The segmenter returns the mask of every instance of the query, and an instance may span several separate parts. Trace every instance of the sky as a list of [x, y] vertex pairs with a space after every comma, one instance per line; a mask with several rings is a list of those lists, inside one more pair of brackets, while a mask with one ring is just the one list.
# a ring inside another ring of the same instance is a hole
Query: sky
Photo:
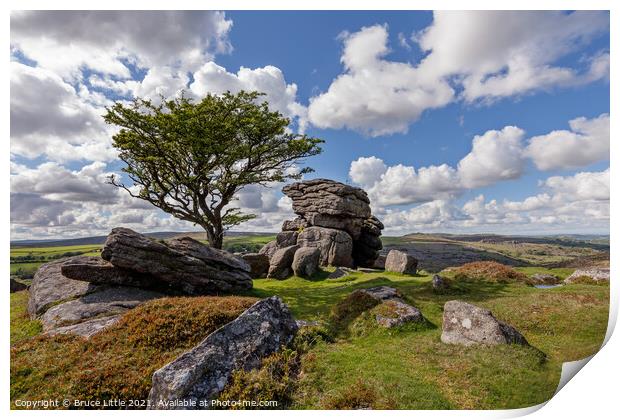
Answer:
[[[324, 139], [323, 153], [304, 162], [316, 170], [304, 178], [328, 178], [361, 187], [368, 192], [374, 214], [387, 226], [383, 234], [399, 235], [414, 232], [504, 233], [517, 234], [609, 234], [609, 99], [609, 13], [595, 11], [407, 12], [349, 11], [336, 12], [212, 11], [85, 11], [16, 12], [11, 14], [11, 236], [13, 240], [79, 237], [106, 234], [114, 226], [126, 226], [143, 232], [198, 230], [192, 225], [176, 219], [106, 183], [109, 174], [120, 174], [122, 166], [111, 141], [116, 129], [102, 122], [106, 106], [135, 98], [173, 97], [183, 91], [194, 99], [227, 91], [256, 90], [264, 92], [271, 107], [291, 119], [291, 130]], [[242, 231], [278, 232], [282, 221], [293, 217], [290, 200], [280, 192], [283, 183], [265, 187], [250, 186], [240, 191], [233, 205], [258, 216], [234, 229]]]

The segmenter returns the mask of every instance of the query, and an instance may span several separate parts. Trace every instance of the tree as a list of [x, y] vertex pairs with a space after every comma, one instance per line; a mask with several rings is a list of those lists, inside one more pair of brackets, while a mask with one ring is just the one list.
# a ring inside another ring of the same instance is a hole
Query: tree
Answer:
[[122, 128], [113, 137], [113, 146], [119, 150], [119, 158], [127, 165], [122, 170], [134, 184], [127, 186], [114, 176], [108, 180], [112, 185], [124, 189], [132, 196], [146, 201], [182, 220], [191, 222], [205, 229], [210, 246], [221, 248], [224, 230], [253, 218], [254, 214], [243, 214], [238, 207], [228, 207], [237, 193], [245, 186], [252, 184], [266, 185], [291, 179], [299, 179], [302, 175], [313, 171], [310, 167], [297, 168], [304, 158], [319, 154], [322, 150], [319, 145], [323, 140], [289, 132], [288, 128], [290, 121], [279, 113], [270, 111], [267, 102], [257, 103], [262, 93], [242, 91], [236, 94], [208, 95], [198, 103], [184, 96], [171, 100], [163, 100], [158, 106], [149, 100], [137, 98], [129, 106], [119, 102], [108, 108], [104, 118], [106, 122]]

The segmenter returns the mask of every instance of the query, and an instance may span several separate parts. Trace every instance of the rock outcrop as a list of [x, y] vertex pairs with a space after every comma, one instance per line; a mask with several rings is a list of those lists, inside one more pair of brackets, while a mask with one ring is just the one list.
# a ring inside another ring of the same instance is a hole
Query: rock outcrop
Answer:
[[501, 321], [497, 320], [489, 310], [462, 301], [454, 300], [445, 303], [444, 308], [441, 341], [448, 344], [459, 344], [463, 345], [484, 344], [492, 345], [503, 344], [515, 344], [528, 345], [526, 339], [513, 327]]
[[319, 262], [321, 266], [339, 266], [350, 267], [354, 264], [352, 256], [353, 247], [353, 243], [352, 239], [347, 232], [335, 229], [320, 227], [309, 227], [299, 234], [297, 240], [297, 244], [302, 247], [317, 247], [320, 251], [320, 260]]
[[543, 273], [534, 273], [528, 278], [527, 283], [531, 285], [556, 285], [560, 283], [560, 279], [556, 276], [551, 274]]
[[244, 261], [228, 252], [210, 247], [188, 237], [174, 239], [164, 242], [153, 240], [126, 228], [114, 228], [108, 237], [101, 254], [102, 258], [117, 267], [124, 268], [156, 279], [188, 294], [203, 294], [240, 291], [253, 288], [250, 273], [250, 266]]
[[417, 270], [418, 260], [412, 256], [403, 251], [397, 250], [391, 250], [388, 254], [386, 258], [385, 265], [385, 270], [405, 274], [416, 274]]
[[568, 284], [572, 283], [577, 279], [581, 277], [586, 277], [591, 279], [596, 282], [608, 282], [610, 279], [610, 268], [603, 268], [593, 267], [595, 268], [578, 269], [574, 271], [571, 275], [564, 280], [564, 283]]
[[[41, 318], [44, 331], [49, 334], [72, 333], [88, 337], [115, 322], [121, 314], [148, 300], [168, 295], [209, 294], [249, 289], [253, 286], [250, 274], [251, 267], [244, 260], [224, 251], [214, 249], [190, 238], [174, 239], [166, 242], [152, 240], [129, 229], [115, 227], [108, 237], [102, 252], [102, 257], [88, 256], [78, 256], [57, 260], [41, 266], [34, 276], [30, 290], [28, 309], [31, 318]], [[269, 262], [265, 255], [254, 254], [266, 266]]]
[[292, 265], [295, 253], [299, 249], [299, 245], [293, 245], [285, 248], [278, 249], [271, 258], [267, 277], [270, 278], [281, 279], [279, 280], [285, 279], [292, 274]]
[[302, 247], [295, 252], [292, 264], [292, 270], [296, 276], [308, 278], [312, 276], [319, 269], [319, 260], [321, 253], [319, 248], [311, 247]]
[[319, 266], [354, 267], [373, 267], [382, 247], [380, 237], [383, 225], [371, 212], [368, 196], [364, 190], [335, 181], [324, 179], [316, 179], [291, 184], [284, 187], [282, 192], [291, 198], [294, 212], [299, 216], [295, 219], [284, 221], [280, 232], [275, 240], [265, 245], [259, 252], [273, 258], [277, 251], [295, 245], [305, 248], [313, 247], [320, 249]]
[[209, 408], [211, 401], [217, 397], [226, 385], [233, 371], [240, 369], [248, 370], [259, 367], [262, 358], [279, 350], [291, 341], [298, 328], [288, 308], [279, 297], [274, 296], [257, 302], [236, 319], [217, 330], [204, 339], [201, 343], [154, 373], [152, 379], [152, 388], [149, 394], [150, 409], [202, 409]]
[[28, 311], [31, 317], [36, 317], [42, 314], [50, 307], [56, 303], [75, 299], [79, 297], [102, 289], [102, 286], [83, 281], [71, 279], [63, 275], [61, 271], [63, 265], [69, 263], [82, 260], [78, 257], [68, 257], [70, 258], [59, 259], [43, 265], [38, 269], [34, 276], [30, 289], [28, 307]]
[[242, 259], [249, 265], [250, 269], [250, 276], [253, 278], [260, 278], [266, 276], [270, 265], [269, 256], [265, 254], [257, 253], [248, 253], [241, 256]]

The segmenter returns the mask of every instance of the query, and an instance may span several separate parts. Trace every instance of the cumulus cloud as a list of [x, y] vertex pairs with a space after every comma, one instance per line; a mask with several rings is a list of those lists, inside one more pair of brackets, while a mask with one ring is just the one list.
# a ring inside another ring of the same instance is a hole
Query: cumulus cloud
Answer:
[[306, 126], [306, 108], [296, 100], [297, 90], [297, 85], [293, 83], [288, 84], [281, 70], [273, 66], [266, 66], [261, 68], [251, 69], [243, 67], [235, 74], [230, 72], [213, 62], [208, 62], [192, 75], [194, 79], [190, 86], [191, 93], [198, 97], [202, 97], [208, 93], [219, 94], [229, 91], [235, 93], [242, 90], [249, 91], [258, 91], [266, 94], [261, 100], [269, 102], [270, 108], [279, 112], [288, 117], [297, 121], [300, 131], [304, 131]]
[[542, 170], [561, 169], [571, 169], [585, 166], [603, 160], [609, 160], [610, 144], [610, 122], [608, 114], [603, 114], [590, 120], [583, 117], [574, 119], [569, 122], [570, 130], [556, 130], [544, 135], [532, 137], [526, 150], [526, 155], [533, 160], [537, 168]]
[[463, 190], [491, 185], [499, 181], [518, 178], [522, 173], [524, 165], [521, 142], [525, 132], [517, 127], [508, 126], [500, 130], [490, 130], [482, 135], [475, 136], [472, 142], [472, 150], [458, 164], [457, 169], [445, 164], [417, 168], [400, 164], [388, 167], [382, 160], [374, 156], [362, 157], [351, 163], [349, 175], [354, 182], [365, 187], [374, 203], [379, 206], [417, 203], [450, 198], [460, 194]]
[[70, 85], [66, 83], [56, 74], [46, 69], [30, 67], [13, 61], [10, 65], [11, 79], [10, 116], [11, 128], [11, 153], [29, 158], [35, 158], [42, 155], [60, 162], [83, 159], [92, 160], [111, 160], [117, 157], [111, 145], [109, 130], [105, 125], [101, 117], [101, 110], [90, 103], [91, 98], [85, 98]]
[[[595, 37], [609, 29], [609, 13], [602, 11], [579, 11], [570, 13], [549, 11], [438, 11], [433, 14], [433, 23], [412, 37], [426, 54], [418, 64], [389, 61], [388, 30], [386, 25], [368, 26], [353, 34], [346, 33], [341, 36], [344, 46], [342, 57], [344, 72], [333, 80], [327, 90], [311, 99], [308, 112], [310, 122], [317, 127], [338, 129], [347, 128], [372, 136], [406, 133], [410, 124], [416, 121], [425, 110], [442, 107], [460, 98], [466, 102], [491, 102], [498, 99], [556, 87], [574, 86], [609, 78], [609, 52], [602, 51], [583, 60], [580, 66], [569, 67], [557, 64], [562, 58], [581, 49]], [[398, 39], [402, 46], [406, 40], [401, 34]]]
[[581, 231], [587, 229], [605, 232], [609, 227], [609, 169], [601, 172], [583, 172], [564, 177], [550, 177], [540, 183], [541, 192], [519, 201], [507, 200], [487, 199], [481, 194], [469, 200], [459, 208], [453, 200], [435, 200], [404, 210], [385, 210], [381, 216], [387, 227], [386, 233], [402, 234], [414, 231], [439, 231], [443, 229], [454, 231], [493, 231], [513, 233], [517, 230], [526, 233]]
[[37, 65], [52, 70], [64, 78], [81, 79], [81, 68], [85, 67], [97, 72], [126, 79], [132, 77], [129, 63], [144, 68], [170, 65], [193, 72], [216, 53], [231, 51], [232, 46], [227, 38], [233, 21], [226, 19], [224, 12], [204, 11], [20, 11], [11, 13], [11, 46], [14, 51], [18, 50], [29, 59], [36, 61]]
[[458, 172], [461, 185], [466, 188], [472, 188], [490, 185], [498, 181], [519, 178], [523, 172], [524, 162], [522, 154], [522, 140], [525, 133], [522, 129], [512, 126], [508, 126], [499, 131], [490, 130], [482, 135], [474, 137], [471, 152], [458, 163]]
[[424, 110], [441, 107], [452, 101], [454, 91], [447, 83], [432, 75], [421, 75], [416, 68], [409, 64], [386, 60], [385, 56], [389, 53], [388, 40], [388, 31], [386, 26], [376, 25], [363, 28], [357, 33], [343, 35], [344, 49], [341, 59], [346, 72], [333, 80], [327, 91], [311, 99], [308, 111], [309, 122], [318, 127], [338, 129], [346, 128], [374, 136], [398, 133], [406, 133], [411, 122], [416, 121]]
[[458, 76], [463, 89], [462, 96], [467, 102], [511, 96], [553, 87], [586, 83], [608, 75], [604, 53], [591, 61], [589, 67], [581, 70], [554, 64], [561, 58], [583, 47], [594, 37], [609, 29], [609, 16], [607, 12], [591, 11], [564, 12], [556, 11], [435, 11], [433, 17], [433, 23], [416, 36], [421, 48], [429, 53], [419, 66], [422, 73]]

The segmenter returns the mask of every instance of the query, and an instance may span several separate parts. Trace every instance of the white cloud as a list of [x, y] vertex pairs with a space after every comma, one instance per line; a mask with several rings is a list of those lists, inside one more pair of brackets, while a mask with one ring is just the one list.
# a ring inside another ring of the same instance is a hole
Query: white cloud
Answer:
[[333, 80], [327, 92], [311, 98], [308, 113], [310, 122], [317, 127], [338, 129], [345, 128], [358, 131], [373, 136], [407, 132], [410, 123], [417, 120], [425, 109], [442, 107], [453, 100], [453, 90], [447, 83], [433, 76], [422, 76], [411, 64], [389, 61], [383, 58], [389, 53], [387, 26], [376, 25], [363, 28], [358, 33], [344, 35], [344, 49], [341, 59], [346, 71]]
[[380, 159], [374, 156], [368, 157], [361, 157], [351, 163], [349, 173], [351, 180], [355, 183], [365, 187], [370, 187], [380, 180], [382, 175], [387, 171], [387, 165]]
[[420, 72], [438, 75], [442, 77], [457, 76], [463, 88], [462, 96], [467, 102], [517, 95], [540, 89], [586, 83], [606, 76], [604, 55], [591, 62], [591, 67], [583, 70], [555, 65], [556, 61], [588, 44], [591, 39], [607, 30], [609, 26], [609, 13], [599, 11], [580, 11], [569, 13], [557, 11], [438, 11], [434, 13], [433, 23], [416, 36], [421, 48], [429, 53], [419, 66]]
[[292, 119], [296, 119], [302, 133], [306, 126], [306, 108], [296, 101], [297, 85], [293, 83], [288, 85], [280, 68], [272, 66], [266, 66], [261, 68], [251, 69], [243, 67], [235, 74], [230, 72], [213, 62], [207, 62], [194, 75], [194, 81], [190, 84], [191, 93], [201, 98], [208, 93], [219, 94], [229, 91], [235, 93], [242, 90], [249, 91], [258, 91], [266, 94], [260, 100], [266, 100], [269, 104], [271, 109], [275, 110]]
[[582, 117], [574, 119], [569, 122], [570, 130], [556, 130], [544, 135], [532, 137], [526, 150], [526, 155], [531, 157], [538, 169], [544, 170], [559, 169], [569, 169], [586, 166], [599, 161], [609, 159], [610, 145], [610, 122], [608, 114], [603, 114], [596, 118], [588, 119]]
[[490, 130], [482, 135], [475, 136], [472, 142], [472, 151], [458, 163], [458, 172], [461, 185], [466, 188], [474, 188], [493, 184], [501, 180], [514, 179], [520, 177], [523, 171], [524, 161], [522, 154], [522, 146], [521, 142], [525, 133], [522, 129], [512, 126], [508, 126], [499, 131]]
[[204, 11], [20, 11], [11, 13], [11, 43], [13, 50], [20, 50], [26, 57], [37, 62], [39, 66], [52, 70], [64, 78], [81, 79], [81, 68], [89, 68], [97, 72], [125, 79], [130, 78], [131, 73], [127, 63], [133, 63], [142, 68], [172, 66], [189, 71], [194, 71], [206, 61], [212, 58], [214, 53], [229, 52], [232, 47], [227, 39], [233, 21], [226, 19], [224, 12]]
[[610, 198], [610, 171], [608, 169], [602, 172], [581, 172], [571, 176], [553, 176], [544, 181], [543, 186], [550, 189], [555, 195], [560, 195], [567, 200], [581, 201], [584, 200], [591, 200], [608, 201]]
[[93, 160], [111, 160], [117, 157], [111, 145], [111, 135], [101, 116], [101, 109], [90, 104], [91, 98], [85, 98], [70, 85], [66, 83], [58, 76], [52, 72], [45, 69], [30, 67], [13, 61], [10, 65], [11, 77], [11, 102], [10, 107], [11, 121], [11, 153], [29, 158], [34, 158], [44, 155], [59, 162], [82, 159]]
[[[570, 68], [556, 63], [564, 57], [580, 50], [596, 37], [609, 29], [609, 13], [602, 11], [579, 11], [570, 13], [550, 11], [434, 11], [433, 23], [412, 38], [427, 55], [417, 64], [390, 61], [386, 58], [391, 51], [388, 45], [388, 30], [386, 25], [367, 26], [354, 34], [343, 33], [344, 49], [341, 59], [345, 72], [334, 79], [327, 90], [311, 99], [308, 113], [310, 122], [317, 127], [338, 129], [347, 128], [372, 136], [406, 133], [410, 124], [418, 120], [425, 110], [442, 107], [460, 98], [467, 103], [482, 101], [487, 103], [500, 98], [522, 95], [539, 90], [586, 84], [600, 79], [609, 79], [609, 53], [603, 51], [583, 60], [581, 64]], [[407, 48], [406, 38], [399, 33], [399, 44]]]

